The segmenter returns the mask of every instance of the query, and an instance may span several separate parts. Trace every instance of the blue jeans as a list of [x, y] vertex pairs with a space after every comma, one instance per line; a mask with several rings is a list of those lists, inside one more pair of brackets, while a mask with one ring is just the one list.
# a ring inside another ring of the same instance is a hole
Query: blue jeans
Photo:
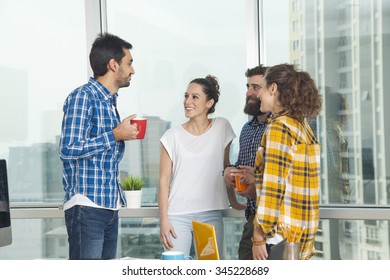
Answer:
[[185, 256], [189, 256], [192, 243], [194, 242], [192, 224], [192, 220], [196, 220], [205, 223], [210, 224], [214, 226], [217, 240], [218, 248], [220, 259], [224, 258], [223, 250], [224, 238], [224, 233], [222, 211], [218, 210], [214, 210], [212, 211], [208, 211], [190, 214], [176, 215], [168, 215], [168, 219], [175, 231], [177, 235], [176, 239], [171, 236], [171, 241], [173, 244], [173, 250], [183, 252]]
[[77, 205], [65, 211], [65, 220], [68, 234], [69, 252], [69, 259], [73, 260], [86, 259], [114, 259], [116, 256], [118, 233], [118, 211], [84, 206]]

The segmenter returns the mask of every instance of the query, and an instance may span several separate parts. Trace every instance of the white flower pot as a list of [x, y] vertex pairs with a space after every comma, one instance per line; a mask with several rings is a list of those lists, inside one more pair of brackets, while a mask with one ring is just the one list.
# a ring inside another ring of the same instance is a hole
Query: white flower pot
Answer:
[[142, 195], [142, 190], [138, 190], [136, 191], [124, 191], [126, 197], [127, 203], [127, 208], [139, 208], [141, 207]]

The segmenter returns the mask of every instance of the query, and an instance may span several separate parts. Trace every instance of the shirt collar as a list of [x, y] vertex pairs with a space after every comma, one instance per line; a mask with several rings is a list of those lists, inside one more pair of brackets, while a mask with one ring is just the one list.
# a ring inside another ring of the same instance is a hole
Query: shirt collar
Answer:
[[257, 120], [257, 116], [253, 116], [253, 117], [249, 122], [250, 125], [262, 125], [267, 123], [272, 116], [272, 115], [273, 114], [269, 113], [266, 119], [263, 121], [259, 123], [258, 118]]
[[111, 94], [111, 92], [102, 84], [94, 78], [92, 77], [90, 77], [89, 82], [92, 86], [96, 88], [99, 93], [101, 94], [102, 98], [103, 99], [108, 102], [112, 105], [116, 106], [116, 102], [118, 95], [119, 97], [118, 93]]
[[268, 122], [269, 123], [279, 117], [286, 116], [288, 115], [288, 112], [284, 111], [282, 112], [281, 112], [277, 114], [271, 115], [270, 118], [269, 116], [267, 120]]

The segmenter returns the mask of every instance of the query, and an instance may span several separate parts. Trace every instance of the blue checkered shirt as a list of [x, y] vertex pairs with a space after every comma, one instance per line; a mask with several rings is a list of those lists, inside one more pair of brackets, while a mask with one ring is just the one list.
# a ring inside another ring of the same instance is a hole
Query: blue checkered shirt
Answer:
[[[252, 120], [248, 121], [243, 127], [240, 134], [239, 143], [239, 152], [238, 159], [235, 164], [236, 166], [240, 165], [251, 166], [253, 167], [255, 162], [257, 148], [261, 141], [267, 123], [267, 119], [263, 122], [259, 123], [257, 117], [253, 117]], [[245, 216], [247, 220], [250, 215], [254, 215], [256, 207], [256, 199], [251, 199], [247, 198], [247, 205], [245, 211]]]
[[123, 202], [126, 201], [121, 187], [119, 181], [119, 163], [123, 156], [124, 152], [124, 141], [115, 141], [112, 130], [120, 124], [120, 118], [116, 108], [116, 102], [117, 94], [112, 94], [100, 83], [91, 77], [88, 83], [74, 90], [67, 98], [64, 103], [63, 110], [64, 114], [62, 124], [62, 129], [60, 143], [60, 157], [63, 162], [63, 186], [65, 193], [64, 202], [68, 201], [74, 194], [83, 194], [96, 204], [102, 207], [116, 209], [119, 194]]

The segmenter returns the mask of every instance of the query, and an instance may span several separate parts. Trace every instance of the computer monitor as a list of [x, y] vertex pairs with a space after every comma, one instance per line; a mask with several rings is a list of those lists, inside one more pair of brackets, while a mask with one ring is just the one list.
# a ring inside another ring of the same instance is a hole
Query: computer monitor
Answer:
[[3, 246], [10, 245], [12, 242], [11, 217], [10, 216], [10, 206], [8, 186], [7, 173], [6, 160], [0, 160], [0, 247]]

